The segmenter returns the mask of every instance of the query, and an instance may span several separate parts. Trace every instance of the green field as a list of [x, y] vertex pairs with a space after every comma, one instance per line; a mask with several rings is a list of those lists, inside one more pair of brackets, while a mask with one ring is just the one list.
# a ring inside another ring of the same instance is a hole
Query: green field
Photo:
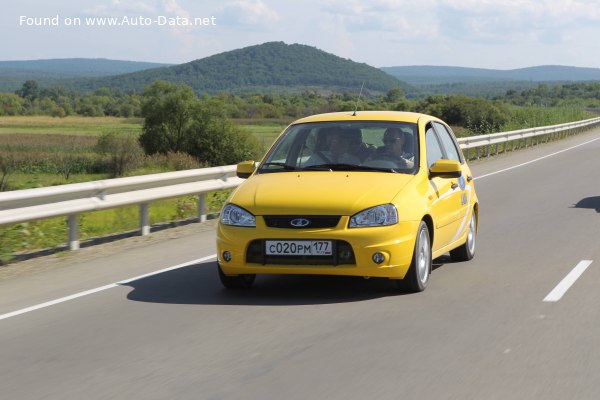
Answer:
[[[94, 162], [96, 139], [105, 133], [116, 133], [126, 135], [138, 135], [142, 129], [142, 119], [109, 117], [74, 117], [56, 118], [44, 116], [25, 116], [7, 117], [0, 117], [0, 168], [3, 156], [11, 153], [34, 160], [33, 166], [12, 172], [9, 177], [10, 189], [14, 190], [104, 179], [108, 179], [108, 174], [101, 171], [93, 173], [74, 173], [67, 178], [58, 169], [50, 167], [59, 163], [64, 154], [75, 154], [81, 163]], [[51, 248], [64, 245], [67, 239], [67, 218], [55, 218], [0, 228], [0, 264], [10, 260], [15, 253]], [[109, 234], [139, 229], [138, 207], [126, 207], [118, 209], [81, 214], [79, 231], [81, 240]], [[510, 121], [505, 130], [521, 129], [533, 126], [553, 125], [592, 117], [582, 110], [551, 107], [532, 107], [514, 110]], [[154, 224], [187, 219], [196, 217], [198, 198], [194, 196], [157, 202], [150, 205], [150, 222]], [[265, 150], [269, 147], [290, 121], [280, 120], [234, 120], [235, 124], [256, 136]], [[143, 165], [132, 171], [131, 176], [169, 171], [164, 166], [164, 160], [157, 158], [148, 158]], [[217, 213], [230, 191], [225, 191], [207, 195], [208, 213]], [[456, 127], [458, 136], [469, 135], [464, 128]]]
[[[136, 134], [141, 133], [143, 121], [141, 118], [95, 117], [70, 116], [63, 118], [58, 118], [46, 116], [1, 116], [0, 121], [0, 134], [16, 133], [39, 134], [61, 134], [98, 136], [106, 132], [116, 132]], [[256, 135], [261, 141], [268, 145], [278, 136], [287, 125], [287, 123], [280, 121], [271, 122], [267, 121], [252, 122], [248, 120], [233, 121], [244, 130]]]
[[[67, 179], [58, 172], [49, 172], [45, 164], [57, 162], [55, 158], [68, 151], [78, 155], [84, 159], [93, 157], [96, 138], [104, 133], [115, 132], [125, 134], [140, 134], [143, 123], [142, 119], [106, 117], [74, 117], [56, 118], [44, 116], [19, 116], [15, 117], [0, 117], [0, 151], [10, 148], [25, 157], [37, 160], [39, 166], [23, 171], [15, 171], [9, 177], [10, 188], [14, 190], [58, 185], [109, 178], [106, 173], [75, 173]], [[54, 218], [45, 220], [0, 227], [0, 265], [10, 260], [15, 253], [34, 251], [64, 245], [67, 239], [67, 225], [66, 218]], [[79, 231], [81, 240], [115, 233], [135, 230], [139, 228], [139, 211], [137, 206], [81, 214]], [[156, 202], [150, 205], [150, 223], [157, 224], [197, 217], [198, 198], [194, 196], [187, 197]], [[245, 120], [236, 122], [241, 128], [255, 135], [266, 150], [287, 124], [279, 121], [262, 121], [255, 123]], [[207, 199], [207, 212], [216, 214], [230, 191], [208, 194]], [[147, 163], [132, 173], [132, 175], [166, 172], [159, 164]]]
[[138, 118], [98, 117], [87, 117], [71, 116], [63, 118], [58, 118], [46, 116], [2, 116], [0, 119], [0, 134], [17, 133], [40, 134], [54, 134], [87, 135], [98, 136], [104, 132], [140, 133], [141, 131], [143, 120]]

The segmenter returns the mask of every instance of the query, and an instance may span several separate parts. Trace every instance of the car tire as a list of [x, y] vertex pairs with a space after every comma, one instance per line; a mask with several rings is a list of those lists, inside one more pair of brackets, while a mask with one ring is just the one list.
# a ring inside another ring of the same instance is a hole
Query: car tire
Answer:
[[461, 262], [470, 260], [474, 257], [475, 253], [476, 238], [477, 230], [477, 216], [474, 210], [473, 210], [469, 224], [467, 238], [464, 244], [450, 252], [451, 257], [453, 261]]
[[242, 274], [234, 276], [228, 276], [224, 274], [220, 266], [217, 265], [220, 280], [224, 287], [228, 289], [250, 289], [252, 286], [256, 277], [256, 274]]
[[411, 264], [409, 269], [403, 280], [397, 282], [400, 289], [404, 291], [415, 292], [421, 292], [425, 290], [428, 284], [432, 268], [432, 260], [431, 239], [429, 234], [429, 230], [425, 222], [421, 221], [416, 238], [415, 247]]

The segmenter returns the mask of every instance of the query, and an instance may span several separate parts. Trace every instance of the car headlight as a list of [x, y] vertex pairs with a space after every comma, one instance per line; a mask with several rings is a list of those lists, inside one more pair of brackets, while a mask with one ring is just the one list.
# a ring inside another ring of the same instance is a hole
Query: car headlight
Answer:
[[384, 204], [361, 211], [350, 218], [349, 226], [350, 228], [365, 227], [386, 226], [396, 224], [398, 221], [398, 215], [396, 207], [391, 204]]
[[247, 211], [242, 208], [232, 204], [227, 204], [222, 210], [221, 215], [220, 222], [226, 225], [252, 227], [256, 227], [256, 220], [254, 215]]

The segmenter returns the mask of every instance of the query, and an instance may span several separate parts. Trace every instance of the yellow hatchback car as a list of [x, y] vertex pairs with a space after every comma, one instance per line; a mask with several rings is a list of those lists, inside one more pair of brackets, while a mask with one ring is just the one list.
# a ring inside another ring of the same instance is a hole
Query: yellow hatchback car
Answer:
[[226, 288], [250, 288], [257, 274], [320, 274], [391, 278], [401, 290], [420, 292], [426, 288], [431, 274], [432, 260], [448, 252], [455, 261], [467, 261], [474, 257], [478, 222], [478, 201], [471, 172], [450, 128], [440, 119], [424, 114], [388, 111], [364, 111], [321, 114], [297, 120], [285, 129], [258, 165], [252, 160], [237, 165], [237, 176], [247, 178], [231, 195], [222, 209], [217, 232], [218, 268], [221, 281]]

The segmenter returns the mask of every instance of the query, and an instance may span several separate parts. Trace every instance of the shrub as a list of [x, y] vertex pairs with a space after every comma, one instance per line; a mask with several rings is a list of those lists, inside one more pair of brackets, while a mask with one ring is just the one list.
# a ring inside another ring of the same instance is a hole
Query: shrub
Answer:
[[130, 172], [138, 166], [142, 158], [143, 152], [136, 137], [132, 135], [120, 135], [113, 132], [102, 134], [99, 138], [96, 148], [99, 153], [109, 157], [109, 171], [112, 177], [118, 177], [123, 176]]

